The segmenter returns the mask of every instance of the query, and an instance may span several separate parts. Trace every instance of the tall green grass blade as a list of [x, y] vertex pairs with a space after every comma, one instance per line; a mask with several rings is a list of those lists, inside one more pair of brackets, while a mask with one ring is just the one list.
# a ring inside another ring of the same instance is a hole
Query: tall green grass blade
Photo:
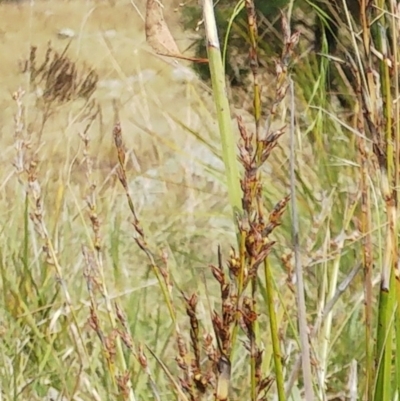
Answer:
[[374, 401], [387, 401], [391, 400], [391, 369], [392, 347], [393, 324], [391, 320], [394, 302], [393, 285], [391, 285], [389, 290], [382, 289], [380, 295], [378, 315], [378, 323], [376, 349], [376, 359], [377, 373], [375, 386]]
[[244, 8], [245, 4], [245, 0], [239, 0], [234, 9], [230, 17], [224, 39], [223, 51], [222, 56], [222, 63], [225, 71], [225, 69], [227, 60], [226, 59], [228, 48], [228, 46], [229, 36], [235, 19], [240, 13]]
[[212, 84], [214, 101], [216, 108], [219, 130], [221, 141], [223, 161], [225, 166], [229, 200], [233, 213], [233, 220], [236, 227], [236, 217], [238, 213], [241, 214], [242, 208], [241, 199], [240, 178], [237, 159], [236, 143], [230, 112], [230, 108], [225, 81], [225, 74], [223, 65], [214, 13], [212, 0], [203, 0], [203, 10], [206, 32], [208, 57]]
[[279, 401], [285, 401], [286, 397], [284, 385], [284, 378], [282, 360], [282, 356], [279, 337], [279, 333], [276, 316], [275, 309], [275, 294], [273, 277], [272, 273], [269, 259], [264, 260], [264, 271], [266, 286], [267, 305], [269, 316], [269, 320], [273, 350], [273, 355], [277, 388], [278, 397]]

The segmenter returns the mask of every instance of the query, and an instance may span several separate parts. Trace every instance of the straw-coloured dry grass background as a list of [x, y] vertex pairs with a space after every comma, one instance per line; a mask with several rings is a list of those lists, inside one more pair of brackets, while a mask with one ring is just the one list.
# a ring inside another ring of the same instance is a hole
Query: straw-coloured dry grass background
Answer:
[[[100, 188], [113, 186], [113, 180], [110, 176], [115, 161], [111, 153], [112, 145], [111, 130], [116, 117], [122, 120], [131, 160], [133, 186], [148, 186], [137, 201], [145, 207], [145, 198], [151, 199], [151, 207], [170, 209], [172, 213], [184, 213], [188, 216], [208, 214], [205, 220], [212, 218], [213, 204], [224, 198], [217, 181], [207, 170], [215, 170], [216, 176], [221, 170], [221, 163], [206, 146], [198, 143], [188, 130], [201, 133], [207, 141], [214, 138], [215, 123], [212, 121], [208, 94], [199, 90], [200, 84], [182, 62], [178, 66], [161, 59], [146, 45], [142, 20], [130, 2], [118, 2], [113, 6], [106, 2], [95, 3], [38, 1], [31, 7], [28, 2], [21, 4], [2, 4], [2, 15], [8, 15], [1, 23], [1, 51], [4, 56], [1, 66], [1, 109], [3, 150], [2, 159], [5, 165], [13, 159], [13, 140], [15, 105], [12, 100], [12, 94], [19, 87], [28, 88], [29, 74], [21, 72], [24, 59], [28, 59], [30, 45], [37, 46], [38, 65], [43, 61], [50, 40], [53, 49], [61, 53], [70, 41], [68, 56], [83, 75], [91, 68], [100, 76], [93, 97], [98, 114], [89, 133], [94, 160], [94, 170], [100, 180], [96, 183]], [[84, 100], [80, 99], [62, 104], [54, 104], [43, 125], [43, 115], [45, 108], [41, 95], [42, 85], [27, 90], [23, 100], [27, 119], [26, 124], [34, 142], [40, 138], [41, 146], [39, 153], [44, 174], [54, 170], [71, 180], [68, 184], [82, 183], [84, 172], [82, 165], [82, 142], [79, 135], [85, 125]], [[60, 38], [59, 31], [72, 29], [76, 35], [73, 39]], [[168, 5], [171, 26], [176, 26], [177, 14], [172, 11], [172, 5]], [[178, 30], [176, 35], [179, 45], [185, 46], [184, 33]], [[209, 197], [209, 206], [201, 203]], [[8, 172], [12, 172], [12, 166], [8, 164]]]
[[[0, 46], [2, 57], [0, 68], [1, 173], [2, 237], [4, 247], [1, 253], [3, 278], [1, 315], [2, 335], [2, 391], [7, 400], [12, 396], [28, 399], [43, 399], [51, 389], [59, 389], [69, 400], [80, 373], [82, 381], [75, 399], [104, 399], [104, 393], [90, 377], [79, 371], [82, 367], [70, 345], [69, 320], [53, 269], [42, 257], [42, 241], [30, 223], [25, 233], [29, 240], [29, 257], [24, 271], [23, 267], [25, 190], [27, 183], [23, 173], [18, 179], [13, 164], [16, 157], [14, 120], [18, 107], [12, 96], [20, 87], [26, 92], [22, 98], [24, 137], [29, 143], [28, 156], [38, 160], [38, 181], [42, 189], [44, 218], [62, 267], [63, 279], [71, 294], [83, 337], [92, 342], [93, 371], [99, 368], [99, 348], [93, 331], [86, 323], [89, 317], [88, 297], [84, 275], [83, 245], [90, 247], [92, 236], [85, 198], [90, 194], [90, 184], [95, 183], [106, 279], [111, 299], [125, 304], [133, 335], [138, 331], [142, 340], [148, 338], [157, 354], [166, 352], [171, 331], [164, 314], [155, 279], [149, 272], [146, 261], [135, 244], [124, 194], [114, 176], [117, 160], [112, 137], [113, 125], [117, 118], [121, 121], [128, 158], [130, 186], [141, 221], [155, 245], [169, 254], [169, 266], [176, 274], [175, 280], [185, 288], [196, 287], [196, 278], [215, 257], [218, 244], [226, 245], [234, 238], [222, 180], [222, 164], [219, 158], [210, 95], [182, 61], [177, 65], [171, 60], [162, 60], [145, 44], [144, 21], [130, 2], [35, 1], [19, 3], [1, 3]], [[43, 81], [35, 87], [29, 83], [29, 73], [22, 73], [24, 61], [29, 58], [30, 46], [37, 46], [37, 64], [43, 63], [49, 41], [54, 52], [62, 53], [70, 40], [67, 55], [82, 75], [92, 68], [98, 75], [98, 83], [89, 108], [83, 99], [47, 104], [43, 97]], [[21, 304], [26, 306], [39, 329], [57, 343], [47, 357], [39, 355], [47, 348], [26, 327], [27, 312]], [[180, 46], [184, 49], [188, 42], [176, 22], [179, 17], [174, 4], [167, 4], [169, 22]], [[91, 159], [92, 175], [88, 180], [84, 144], [81, 137], [90, 121], [90, 127], [86, 133], [90, 140], [87, 157]], [[59, 30], [74, 30], [74, 38], [59, 37]], [[50, 358], [56, 364], [49, 367], [45, 362]], [[138, 8], [143, 15], [144, 7], [139, 3]], [[203, 136], [203, 144], [194, 134]]]
[[[197, 351], [190, 343], [201, 344], [202, 365], [208, 374], [196, 379], [198, 395], [205, 379], [208, 391], [193, 400], [212, 399], [216, 383], [216, 360], [209, 356], [217, 350], [214, 341], [216, 312], [233, 300], [219, 292], [228, 276], [221, 277], [219, 267], [231, 266], [230, 280], [234, 280], [236, 234], [228, 201], [215, 108], [209, 83], [200, 81], [189, 62], [158, 56], [146, 42], [144, 27], [145, 1], [38, 1], [0, 2], [0, 165], [0, 400], [88, 400], [135, 399], [128, 389], [131, 384], [137, 399], [185, 400], [193, 389], [185, 388], [186, 370]], [[360, 269], [368, 244], [375, 266], [381, 266], [387, 254], [385, 201], [380, 192], [381, 177], [372, 150], [371, 139], [359, 134], [359, 110], [351, 84], [336, 85], [349, 97], [351, 106], [346, 111], [324, 81], [329, 74], [305, 38], [300, 40], [293, 65], [295, 121], [294, 127], [297, 201], [300, 228], [300, 260], [303, 267], [314, 386], [320, 400], [357, 400], [354, 390], [365, 393], [365, 282]], [[293, 376], [291, 400], [303, 400], [303, 378], [295, 373], [299, 352], [296, 288], [289, 202], [289, 134], [287, 126], [261, 171], [266, 217], [272, 210], [284, 214], [268, 240], [276, 242], [269, 257], [276, 296], [272, 305], [276, 313], [286, 384]], [[275, 399], [276, 386], [266, 287], [261, 273], [256, 281], [257, 321], [263, 387], [268, 391], [260, 399]], [[231, 400], [250, 399], [248, 337], [242, 320], [231, 375]], [[191, 33], [181, 27], [182, 5], [175, 1], [164, 1], [166, 20], [182, 53], [193, 55]], [[240, 116], [248, 132], [252, 132], [252, 87], [229, 90], [232, 117]], [[263, 116], [271, 109], [276, 86], [274, 63], [281, 55], [275, 54], [261, 65]], [[280, 101], [270, 129], [280, 129], [290, 118], [289, 102]], [[122, 185], [124, 173], [140, 224], [137, 228]], [[79, 90], [91, 70], [93, 80], [87, 97], [79, 95]], [[70, 85], [62, 86], [54, 72], [71, 78]], [[377, 287], [373, 288], [371, 309], [376, 310]], [[372, 271], [371, 280], [377, 284], [380, 267]], [[144, 230], [147, 244], [141, 243], [140, 226]], [[123, 146], [119, 142], [118, 121], [121, 125]], [[368, 209], [371, 225], [364, 225]], [[197, 320], [192, 316], [197, 299]], [[240, 133], [233, 118], [237, 140]]]

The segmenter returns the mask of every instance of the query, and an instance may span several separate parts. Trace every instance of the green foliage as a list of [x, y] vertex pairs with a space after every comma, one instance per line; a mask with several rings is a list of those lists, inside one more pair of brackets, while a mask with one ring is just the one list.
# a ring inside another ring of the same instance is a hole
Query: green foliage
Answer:
[[[246, 58], [249, 45], [247, 27], [247, 17], [246, 10], [243, 8], [233, 21], [233, 25], [229, 35], [227, 53], [227, 62], [225, 66], [226, 73], [233, 85], [239, 85], [243, 84], [243, 79], [248, 76], [249, 70], [248, 63], [242, 58]], [[215, 16], [218, 29], [219, 38], [222, 48], [225, 41], [225, 38], [228, 33], [227, 29], [234, 9], [239, 2], [235, 3], [228, 0], [222, 0], [215, 4]], [[277, 22], [280, 15], [280, 11], [288, 4], [288, 0], [279, 0], [269, 1], [257, 0], [255, 4], [259, 16], [269, 21], [274, 26]], [[190, 3], [183, 8], [183, 24], [186, 29], [193, 29], [194, 25], [202, 18], [202, 9], [198, 6], [190, 5]], [[273, 38], [275, 39], [266, 41], [262, 39], [260, 43], [260, 48], [268, 55], [275, 54], [281, 50], [282, 44], [282, 38]], [[202, 39], [195, 44], [196, 48], [196, 55], [199, 57], [207, 57], [207, 50], [205, 41]], [[203, 79], [209, 79], [209, 70], [206, 65], [196, 64], [195, 69]], [[261, 23], [261, 29], [265, 25]], [[264, 33], [268, 36], [268, 31]]]

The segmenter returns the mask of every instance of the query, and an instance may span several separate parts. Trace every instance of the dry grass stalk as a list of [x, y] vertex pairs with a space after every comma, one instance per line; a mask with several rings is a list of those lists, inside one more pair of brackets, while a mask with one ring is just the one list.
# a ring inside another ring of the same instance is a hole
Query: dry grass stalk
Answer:
[[[214, 348], [210, 334], [205, 333], [203, 337], [203, 347], [200, 346], [200, 327], [196, 314], [197, 296], [193, 293], [189, 298], [183, 294], [190, 323], [190, 338], [194, 357], [190, 356], [183, 336], [175, 320], [175, 310], [172, 299], [173, 284], [167, 267], [167, 255], [162, 254], [161, 263], [157, 263], [154, 255], [148, 246], [130, 195], [125, 167], [126, 158], [120, 125], [116, 125], [113, 133], [119, 162], [118, 177], [125, 191], [133, 218], [133, 225], [137, 234], [136, 241], [139, 247], [145, 252], [158, 279], [175, 326], [178, 355], [176, 359], [179, 367], [184, 375], [179, 380], [180, 387], [188, 394], [190, 400], [197, 401], [209, 390], [214, 391], [217, 400], [227, 400], [230, 377], [231, 356], [235, 345], [237, 331], [240, 327], [248, 338], [245, 346], [254, 362], [254, 394], [258, 399], [267, 391], [271, 383], [270, 377], [264, 377], [261, 369], [263, 352], [256, 343], [256, 323], [257, 319], [255, 291], [251, 291], [251, 297], [245, 295], [248, 285], [256, 279], [258, 268], [268, 255], [274, 242], [268, 238], [279, 224], [289, 198], [282, 199], [268, 215], [263, 207], [260, 176], [258, 172], [269, 156], [284, 130], [269, 133], [266, 137], [254, 144], [254, 135], [249, 133], [239, 117], [238, 121], [241, 137], [239, 148], [239, 159], [245, 171], [242, 181], [244, 215], [238, 221], [243, 245], [238, 254], [233, 248], [228, 261], [228, 267], [230, 279], [226, 279], [220, 253], [218, 266], [211, 266], [212, 273], [220, 285], [221, 297], [221, 312], [212, 312], [212, 322], [218, 347]], [[203, 366], [201, 362], [201, 347], [205, 350], [209, 363]]]
[[[86, 265], [83, 276], [84, 275], [87, 285], [90, 301], [90, 308], [89, 325], [96, 333], [101, 343], [108, 370], [117, 391], [123, 400], [133, 401], [136, 399], [132, 388], [131, 376], [131, 372], [126, 363], [122, 348], [121, 341], [126, 345], [132, 345], [127, 349], [133, 349], [133, 342], [127, 330], [126, 319], [124, 320], [122, 312], [118, 307], [114, 309], [109, 296], [104, 273], [103, 259], [102, 254], [103, 250], [101, 236], [101, 223], [97, 211], [96, 185], [93, 181], [92, 174], [92, 162], [90, 154], [90, 138], [88, 133], [91, 126], [99, 114], [95, 108], [93, 112], [88, 114], [86, 126], [80, 136], [84, 144], [83, 153], [86, 177], [88, 184], [88, 195], [86, 198], [86, 204], [88, 208], [89, 219], [93, 234], [93, 241], [89, 250], [85, 245], [82, 250]], [[96, 295], [98, 291], [105, 302], [107, 311], [110, 328], [107, 335], [106, 323], [101, 320], [98, 308], [98, 303]], [[117, 324], [118, 320], [123, 323], [123, 330], [118, 329]]]
[[[114, 142], [116, 147], [119, 164], [117, 172], [118, 178], [124, 189], [133, 220], [132, 223], [136, 233], [135, 241], [139, 247], [146, 255], [149, 261], [151, 269], [155, 275], [158, 281], [166, 304], [175, 329], [176, 342], [178, 353], [176, 360], [178, 365], [184, 372], [184, 377], [179, 379], [179, 391], [185, 390], [190, 396], [191, 400], [197, 400], [195, 386], [193, 379], [193, 373], [192, 364], [187, 362], [188, 356], [188, 351], [184, 337], [177, 322], [175, 307], [173, 301], [173, 289], [174, 285], [169, 273], [168, 260], [168, 254], [164, 251], [162, 251], [158, 262], [155, 255], [151, 250], [146, 240], [145, 233], [139, 221], [129, 189], [125, 166], [126, 160], [126, 154], [123, 143], [121, 127], [118, 122], [114, 127], [113, 134]], [[167, 371], [165, 366], [158, 360], [160, 364], [166, 372], [172, 382], [176, 385], [176, 381], [172, 379], [171, 374]]]
[[42, 251], [45, 257], [46, 266], [50, 267], [43, 272], [44, 279], [42, 285], [46, 285], [52, 276], [50, 273], [54, 274], [55, 278], [55, 283], [60, 286], [65, 300], [65, 304], [66, 314], [69, 320], [68, 325], [71, 337], [77, 353], [82, 359], [88, 355], [82, 336], [74, 309], [71, 295], [64, 278], [63, 269], [59, 261], [56, 249], [48, 230], [45, 219], [45, 213], [42, 196], [42, 190], [39, 179], [39, 164], [38, 156], [26, 140], [25, 125], [23, 118], [23, 100], [24, 93], [21, 89], [13, 95], [18, 110], [15, 117], [15, 124], [16, 130], [15, 135], [17, 154], [15, 165], [17, 175], [25, 174], [26, 193], [30, 200], [29, 209], [29, 217], [33, 224], [37, 234], [43, 242]]
[[[222, 401], [228, 399], [230, 380], [231, 361], [236, 344], [238, 330], [241, 329], [247, 338], [245, 346], [249, 353], [252, 366], [251, 400], [263, 399], [271, 384], [271, 378], [264, 375], [262, 369], [263, 351], [260, 347], [257, 336], [258, 320], [256, 295], [258, 290], [255, 284], [259, 266], [265, 261], [275, 242], [269, 238], [278, 225], [290, 197], [283, 198], [268, 214], [263, 206], [261, 169], [284, 132], [284, 128], [272, 132], [268, 129], [263, 137], [249, 133], [241, 118], [237, 118], [240, 133], [239, 160], [244, 170], [241, 186], [243, 192], [242, 205], [244, 213], [237, 218], [240, 235], [240, 246], [238, 250], [232, 249], [227, 263], [229, 275], [229, 280], [224, 270], [221, 253], [218, 257], [218, 266], [211, 266], [211, 270], [220, 287], [221, 310], [212, 312], [212, 321], [217, 347], [213, 346], [212, 336], [208, 333], [203, 334], [203, 347], [200, 346], [200, 328], [196, 313], [197, 295], [187, 296], [183, 294], [190, 323], [190, 337], [193, 356], [189, 354], [183, 334], [176, 323], [175, 310], [172, 297], [173, 283], [169, 273], [166, 254], [161, 254], [161, 263], [156, 261], [155, 255], [149, 248], [129, 191], [126, 169], [126, 155], [123, 144], [121, 127], [118, 122], [115, 126], [113, 133], [119, 164], [117, 174], [126, 194], [136, 233], [135, 241], [149, 259], [151, 268], [157, 277], [172, 319], [174, 321], [178, 355], [176, 359], [183, 375], [179, 380], [180, 387], [188, 396], [191, 401], [198, 401], [209, 391], [213, 391], [216, 399]], [[288, 38], [282, 62], [277, 63], [277, 85], [276, 98], [270, 110], [271, 117], [275, 116], [278, 106], [285, 98], [287, 87], [285, 79], [288, 59], [298, 38], [296, 34]], [[207, 356], [207, 363], [202, 366], [201, 347]], [[247, 293], [250, 282], [252, 288], [249, 296]]]
[[[237, 292], [225, 278], [223, 271], [221, 256], [219, 267], [211, 266], [211, 268], [221, 287], [222, 308], [221, 313], [213, 312], [212, 320], [218, 346], [217, 351], [212, 345], [212, 337], [205, 332], [203, 343], [203, 347], [207, 355], [208, 363], [202, 367], [201, 360], [200, 330], [196, 314], [197, 296], [193, 295], [189, 297], [183, 295], [186, 303], [186, 310], [190, 320], [190, 337], [194, 357], [190, 356], [182, 333], [176, 322], [175, 311], [172, 299], [173, 284], [168, 271], [167, 256], [163, 253], [161, 259], [162, 264], [156, 262], [154, 257], [148, 246], [131, 198], [129, 192], [125, 168], [125, 153], [122, 141], [121, 129], [118, 123], [114, 129], [114, 140], [116, 145], [119, 162], [118, 177], [126, 193], [133, 218], [133, 225], [137, 234], [136, 241], [138, 245], [145, 253], [150, 261], [151, 267], [158, 279], [175, 326], [175, 331], [178, 355], [176, 361], [183, 374], [179, 381], [180, 388], [188, 395], [190, 400], [197, 401], [209, 390], [215, 391], [215, 395], [218, 400], [225, 400], [228, 395], [230, 368], [229, 356], [232, 350], [232, 341], [231, 334], [233, 325], [243, 321], [242, 312], [237, 309], [238, 297]], [[251, 266], [250, 273], [246, 277], [246, 286], [252, 276], [256, 274], [256, 269], [270, 245], [266, 243], [262, 245], [261, 255], [255, 258], [256, 263]], [[238, 274], [237, 263], [238, 263], [233, 250], [228, 266], [232, 266], [232, 277]], [[276, 224], [277, 213], [273, 213], [270, 223]], [[254, 241], [249, 247], [260, 246], [259, 242]], [[246, 318], [248, 323], [251, 314], [246, 312]], [[248, 238], [254, 238], [252, 233]]]
[[[90, 325], [97, 335], [102, 345], [107, 364], [110, 372], [113, 376], [118, 389], [118, 392], [124, 400], [129, 400], [134, 399], [132, 388], [132, 375], [131, 370], [126, 365], [120, 347], [120, 340], [132, 354], [148, 377], [149, 385], [156, 400], [160, 400], [159, 392], [150, 368], [143, 347], [139, 344], [135, 346], [130, 330], [126, 316], [121, 308], [116, 302], [113, 308], [110, 301], [103, 273], [101, 254], [102, 250], [100, 231], [100, 222], [96, 210], [96, 185], [91, 181], [92, 169], [92, 163], [89, 150], [90, 139], [87, 133], [90, 126], [97, 114], [92, 115], [89, 122], [84, 131], [80, 136], [84, 144], [84, 161], [86, 168], [86, 175], [89, 186], [89, 194], [86, 199], [89, 212], [89, 217], [93, 233], [93, 246], [96, 254], [83, 246], [83, 253], [86, 263], [86, 268], [84, 274], [87, 284], [91, 304], [89, 321]], [[106, 337], [101, 327], [102, 323], [99, 317], [96, 298], [95, 294], [97, 289], [99, 291], [103, 299], [105, 299], [112, 327], [110, 333]], [[120, 371], [115, 370], [116, 356], [119, 356]], [[119, 156], [124, 160], [124, 153], [120, 152]]]

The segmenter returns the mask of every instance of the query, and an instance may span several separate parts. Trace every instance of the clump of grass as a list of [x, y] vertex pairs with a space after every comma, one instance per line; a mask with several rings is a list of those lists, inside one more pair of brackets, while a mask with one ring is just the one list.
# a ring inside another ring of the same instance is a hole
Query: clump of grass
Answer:
[[[113, 128], [115, 170], [127, 208], [113, 185], [100, 190], [92, 164], [96, 161], [90, 133], [100, 114], [97, 108], [85, 108], [79, 130], [81, 167], [84, 173], [82, 202], [70, 177], [75, 161], [68, 165], [68, 176], [57, 176], [56, 191], [50, 192], [52, 174], [26, 126], [22, 91], [15, 94], [15, 171], [19, 197], [13, 198], [9, 220], [10, 231], [1, 231], [3, 242], [0, 265], [3, 295], [1, 302], [1, 378], [4, 398], [43, 399], [50, 386], [67, 399], [145, 399], [216, 400], [239, 399], [264, 400], [277, 396], [279, 400], [294, 399], [341, 399], [394, 400], [399, 393], [398, 340], [398, 186], [399, 176], [397, 10], [374, 2], [361, 5], [362, 42], [356, 32], [346, 7], [348, 40], [353, 47], [346, 60], [335, 59], [352, 77], [347, 84], [349, 102], [344, 106], [326, 90], [326, 63], [321, 69], [313, 56], [297, 58], [298, 35], [290, 30], [290, 20], [283, 19], [283, 53], [275, 59], [273, 102], [262, 104], [257, 23], [253, 1], [245, 2], [253, 86], [248, 88], [253, 106], [253, 125], [239, 115], [233, 127], [225, 90], [221, 55], [213, 21], [211, 1], [206, 15], [210, 58], [226, 176], [227, 199], [236, 229], [236, 240], [226, 252], [222, 247], [196, 246], [197, 254], [174, 267], [174, 251], [154, 240], [161, 227], [150, 227], [135, 207], [137, 193], [132, 192], [129, 181], [132, 160], [124, 145], [129, 135], [122, 136], [123, 120]], [[141, 290], [127, 300], [113, 295], [114, 288], [142, 280], [142, 276], [154, 275], [158, 287]], [[181, 288], [177, 282], [190, 273], [194, 258], [205, 270], [194, 278], [197, 288]], [[177, 244], [176, 252], [191, 254], [185, 245]], [[129, 225], [129, 234], [121, 239], [121, 225]], [[56, 95], [49, 97], [49, 107], [57, 107]], [[121, 265], [128, 266], [129, 275], [121, 276]], [[348, 116], [341, 118], [342, 107], [348, 107]], [[152, 215], [168, 212], [157, 208]], [[102, 202], [111, 199], [107, 209]]]
[[78, 98], [89, 99], [96, 89], [98, 78], [97, 73], [92, 69], [87, 70], [81, 68], [67, 56], [69, 45], [60, 53], [54, 50], [50, 42], [46, 50], [43, 62], [38, 62], [37, 52], [38, 48], [35, 46], [31, 46], [29, 59], [24, 62], [22, 72], [27, 73], [28, 71], [31, 84], [36, 91], [40, 91], [44, 100], [49, 103], [57, 102], [58, 103], [64, 103]]
[[[200, 400], [203, 395], [214, 394], [217, 400], [224, 400], [228, 399], [231, 376], [231, 362], [234, 352], [239, 347], [236, 343], [239, 329], [243, 330], [247, 338], [243, 346], [250, 354], [252, 370], [251, 399], [256, 400], [271, 386], [271, 378], [263, 375], [261, 367], [263, 360], [263, 352], [258, 346], [258, 334], [256, 289], [257, 271], [267, 257], [274, 242], [267, 239], [277, 226], [287, 203], [288, 197], [278, 203], [268, 217], [264, 215], [261, 200], [260, 182], [255, 180], [257, 173], [256, 149], [252, 144], [253, 136], [248, 133], [239, 118], [238, 122], [241, 133], [240, 158], [246, 172], [242, 184], [244, 194], [243, 201], [244, 217], [239, 217], [240, 247], [239, 251], [232, 250], [227, 263], [228, 269], [226, 273], [223, 266], [221, 253], [219, 256], [219, 265], [211, 266], [212, 274], [219, 284], [221, 309], [220, 313], [210, 310], [214, 336], [206, 331], [203, 336], [203, 345], [200, 344], [200, 328], [196, 310], [198, 295], [194, 293], [189, 297], [182, 293], [190, 323], [190, 340], [193, 356], [189, 354], [184, 336], [177, 323], [176, 310], [172, 295], [174, 284], [167, 269], [167, 255], [163, 254], [158, 264], [155, 255], [150, 249], [145, 238], [145, 233], [141, 227], [127, 183], [125, 164], [126, 159], [119, 123], [114, 130], [114, 138], [117, 149], [119, 164], [118, 177], [126, 193], [128, 203], [133, 219], [132, 223], [137, 235], [135, 239], [139, 247], [148, 257], [151, 269], [157, 277], [171, 318], [174, 323], [177, 346], [177, 363], [183, 375], [179, 381], [178, 393], [186, 392], [191, 400]], [[258, 143], [257, 149], [260, 153], [259, 168], [267, 159], [270, 153], [282, 133], [269, 133], [266, 138]], [[201, 349], [205, 349], [207, 364], [202, 363]], [[252, 287], [251, 296], [245, 295], [250, 283]], [[175, 387], [178, 384], [171, 379]]]
[[[275, 147], [284, 130], [272, 131], [268, 128], [263, 134], [259, 129], [258, 119], [256, 135], [249, 133], [242, 121], [239, 117], [238, 124], [240, 134], [239, 159], [243, 167], [244, 175], [240, 183], [243, 195], [239, 205], [237, 198], [239, 192], [234, 188], [238, 185], [236, 169], [233, 159], [232, 133], [229, 122], [229, 109], [223, 96], [218, 94], [224, 91], [224, 75], [219, 50], [218, 39], [213, 33], [215, 29], [211, 10], [208, 5], [205, 9], [205, 19], [210, 49], [209, 54], [211, 74], [216, 94], [215, 99], [219, 117], [225, 163], [231, 204], [238, 227], [238, 249], [232, 248], [228, 263], [228, 272], [224, 271], [221, 253], [218, 258], [218, 266], [211, 266], [212, 272], [220, 287], [221, 313], [209, 309], [215, 338], [216, 348], [212, 343], [212, 335], [205, 331], [203, 345], [209, 363], [202, 367], [201, 363], [199, 337], [200, 328], [196, 310], [198, 295], [193, 293], [189, 298], [183, 294], [190, 323], [190, 339], [193, 356], [190, 358], [185, 340], [177, 321], [176, 308], [174, 304], [172, 294], [174, 283], [168, 271], [166, 255], [162, 253], [160, 261], [156, 262], [156, 253], [150, 249], [146, 239], [146, 235], [139, 221], [129, 189], [126, 171], [126, 153], [124, 149], [120, 124], [116, 125], [113, 133], [119, 162], [118, 177], [125, 191], [132, 217], [132, 223], [136, 233], [135, 242], [148, 258], [150, 266], [158, 281], [175, 330], [178, 365], [183, 374], [178, 383], [168, 375], [179, 394], [187, 393], [190, 400], [199, 400], [209, 391], [218, 400], [227, 400], [229, 396], [232, 360], [238, 347], [237, 340], [240, 329], [245, 335], [244, 347], [249, 353], [251, 370], [249, 384], [251, 399], [256, 400], [264, 396], [271, 385], [271, 378], [262, 374], [263, 351], [260, 345], [260, 330], [258, 320], [258, 294], [257, 285], [258, 269], [266, 261], [274, 242], [269, 238], [279, 224], [289, 198], [282, 199], [267, 216], [262, 199], [262, 190], [261, 169]], [[282, 60], [277, 67], [277, 81], [276, 100], [271, 109], [271, 119], [275, 116], [279, 104], [284, 100], [286, 92], [285, 84], [286, 68], [283, 60], [289, 59], [297, 40], [297, 35], [287, 35]], [[273, 309], [269, 309], [271, 316], [271, 324], [280, 398], [284, 397], [284, 387], [277, 327]], [[254, 11], [249, 10], [249, 19], [255, 18]], [[272, 291], [272, 283], [268, 283], [269, 292]], [[266, 264], [266, 277], [270, 275]], [[253, 70], [256, 77], [256, 65]], [[254, 35], [255, 27], [251, 26]], [[273, 302], [271, 296], [268, 302]]]

